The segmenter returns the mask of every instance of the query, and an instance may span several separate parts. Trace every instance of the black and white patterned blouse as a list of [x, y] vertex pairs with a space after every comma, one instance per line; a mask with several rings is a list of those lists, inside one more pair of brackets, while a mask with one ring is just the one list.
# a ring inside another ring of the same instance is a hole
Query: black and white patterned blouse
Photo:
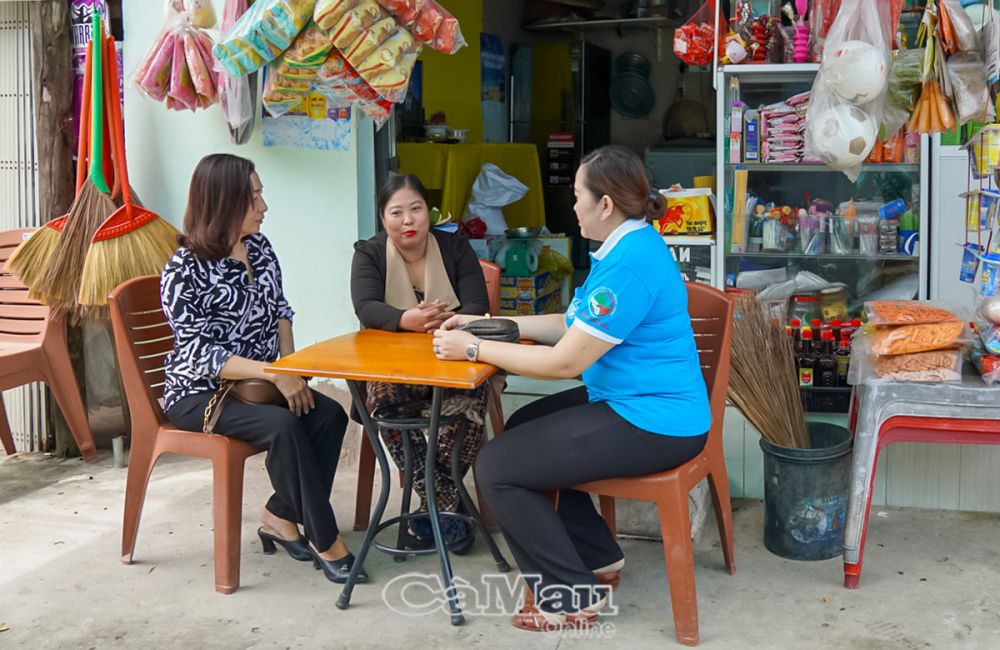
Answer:
[[165, 363], [164, 408], [166, 412], [182, 398], [217, 389], [219, 372], [228, 359], [234, 355], [257, 361], [272, 361], [278, 358], [278, 321], [292, 319], [293, 313], [283, 294], [280, 266], [268, 240], [260, 233], [243, 238], [254, 277], [251, 283], [243, 262], [228, 257], [218, 261], [208, 261], [197, 258], [188, 248], [179, 248], [167, 262], [161, 277], [161, 301], [168, 320], [175, 333], [174, 347]]

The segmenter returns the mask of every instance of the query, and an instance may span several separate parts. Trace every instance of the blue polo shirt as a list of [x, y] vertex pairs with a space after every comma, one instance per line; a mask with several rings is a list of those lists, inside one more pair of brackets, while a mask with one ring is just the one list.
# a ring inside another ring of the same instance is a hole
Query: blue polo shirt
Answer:
[[686, 437], [707, 433], [711, 422], [709, 402], [687, 308], [687, 294], [683, 279], [669, 250], [656, 230], [641, 220], [629, 219], [615, 230], [592, 257], [591, 271], [584, 285], [577, 289], [566, 314], [566, 327], [575, 327], [614, 346], [582, 374], [591, 402], [607, 402], [612, 409], [634, 426], [658, 434]]

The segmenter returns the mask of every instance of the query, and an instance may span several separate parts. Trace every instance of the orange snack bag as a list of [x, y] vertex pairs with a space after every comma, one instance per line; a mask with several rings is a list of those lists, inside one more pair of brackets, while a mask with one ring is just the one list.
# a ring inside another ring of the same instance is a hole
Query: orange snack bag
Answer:
[[868, 314], [870, 324], [877, 325], [896, 325], [942, 323], [960, 320], [952, 312], [920, 301], [901, 301], [874, 301], [866, 304], [866, 310]]
[[965, 325], [959, 321], [941, 323], [930, 323], [898, 326], [877, 331], [870, 335], [870, 345], [873, 352], [879, 355], [896, 355], [944, 349], [952, 347], [960, 343]]

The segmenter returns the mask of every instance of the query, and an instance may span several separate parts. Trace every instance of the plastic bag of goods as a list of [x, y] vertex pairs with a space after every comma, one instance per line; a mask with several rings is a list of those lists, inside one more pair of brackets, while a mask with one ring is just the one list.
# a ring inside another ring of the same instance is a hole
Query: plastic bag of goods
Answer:
[[242, 76], [253, 72], [278, 58], [294, 41], [313, 15], [316, 0], [257, 0], [221, 38], [213, 50], [215, 57], [229, 73], [235, 76]]
[[716, 51], [720, 53], [720, 58], [724, 53], [724, 38], [728, 31], [728, 25], [724, 16], [719, 12], [719, 24], [717, 30], [715, 23], [717, 11], [716, 0], [707, 0], [683, 25], [674, 31], [673, 50], [676, 56], [689, 65], [703, 66], [711, 65]]
[[435, 50], [450, 55], [455, 53], [467, 44], [460, 28], [459, 21], [435, 0], [426, 0], [423, 7], [418, 13], [412, 25], [411, 30], [416, 39]]
[[382, 10], [375, 0], [362, 0], [341, 14], [337, 20], [324, 22], [316, 21], [320, 26], [330, 31], [334, 45], [346, 53], [349, 46], [356, 41], [364, 32], [377, 23], [391, 17]]
[[139, 90], [156, 101], [166, 101], [168, 108], [180, 110], [194, 110], [207, 107], [218, 101], [218, 80], [211, 51], [213, 46], [210, 36], [205, 32], [195, 27], [195, 23], [210, 27], [214, 25], [215, 17], [210, 4], [206, 9], [199, 0], [166, 0], [164, 5], [165, 21], [164, 27], [132, 76], [133, 81]]
[[862, 164], [876, 144], [890, 66], [890, 46], [892, 30], [889, 25], [891, 9], [883, 3], [874, 3], [867, 0], [843, 0], [838, 14], [826, 38], [822, 63], [812, 89], [806, 120], [806, 153], [845, 173], [853, 182], [859, 174]]

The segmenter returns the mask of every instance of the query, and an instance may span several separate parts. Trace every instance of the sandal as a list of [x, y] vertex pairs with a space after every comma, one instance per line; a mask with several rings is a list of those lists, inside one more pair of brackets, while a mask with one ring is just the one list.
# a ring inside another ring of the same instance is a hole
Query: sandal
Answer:
[[597, 621], [598, 615], [596, 611], [583, 610], [566, 614], [545, 612], [533, 605], [524, 608], [512, 618], [512, 624], [517, 628], [529, 631], [546, 632], [568, 629], [589, 629]]

